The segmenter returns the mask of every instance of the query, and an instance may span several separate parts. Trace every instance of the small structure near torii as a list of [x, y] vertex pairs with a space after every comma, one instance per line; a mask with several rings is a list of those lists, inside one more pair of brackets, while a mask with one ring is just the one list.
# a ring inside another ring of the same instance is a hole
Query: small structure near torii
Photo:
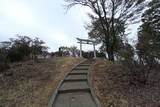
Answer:
[[94, 58], [96, 58], [96, 48], [95, 50], [96, 41], [91, 40], [87, 39], [85, 39], [75, 38], [79, 41], [76, 43], [80, 43], [80, 57], [82, 57], [82, 44], [86, 44], [93, 45], [94, 53]]

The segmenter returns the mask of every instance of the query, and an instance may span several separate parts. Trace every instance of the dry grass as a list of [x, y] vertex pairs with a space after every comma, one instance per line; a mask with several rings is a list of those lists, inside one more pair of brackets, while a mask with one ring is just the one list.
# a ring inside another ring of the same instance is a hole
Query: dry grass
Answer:
[[[93, 83], [94, 89], [102, 105], [102, 107], [159, 107], [160, 103], [160, 86], [150, 86], [140, 87], [130, 86], [128, 82], [128, 77], [124, 75], [122, 71], [121, 72], [121, 67], [117, 62], [113, 63], [107, 60], [103, 59], [97, 59], [93, 65], [92, 68], [93, 74], [92, 72], [93, 79]], [[157, 73], [155, 76], [158, 75]]]
[[57, 86], [59, 82], [64, 76], [64, 74], [77, 64], [84, 60], [84, 59], [69, 57], [64, 57], [58, 58], [54, 58], [41, 61], [38, 63], [33, 63], [32, 61], [28, 61], [17, 63], [15, 63], [11, 65], [11, 69], [9, 69], [10, 75], [11, 76], [7, 76], [4, 74], [0, 74], [0, 107], [46, 107], [53, 92]]

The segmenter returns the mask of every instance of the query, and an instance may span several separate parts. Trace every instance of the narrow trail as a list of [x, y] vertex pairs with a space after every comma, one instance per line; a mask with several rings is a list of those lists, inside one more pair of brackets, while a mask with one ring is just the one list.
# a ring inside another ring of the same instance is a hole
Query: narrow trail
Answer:
[[90, 72], [90, 66], [92, 62], [91, 60], [88, 60], [78, 65], [69, 72], [61, 82], [57, 88], [50, 101], [48, 107], [100, 107], [100, 105], [97, 98], [96, 97], [92, 89], [91, 83]]

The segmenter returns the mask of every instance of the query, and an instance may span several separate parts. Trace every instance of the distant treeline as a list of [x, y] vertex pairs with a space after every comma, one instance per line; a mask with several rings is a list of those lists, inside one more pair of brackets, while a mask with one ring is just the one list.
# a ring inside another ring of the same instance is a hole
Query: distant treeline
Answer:
[[[51, 55], [52, 56], [61, 56], [59, 57], [64, 56], [68, 56], [79, 57], [80, 55], [80, 50], [75, 46], [68, 47], [66, 46], [62, 46], [58, 48], [60, 49], [56, 52], [52, 52]], [[82, 51], [82, 56], [85, 58], [93, 58], [94, 56], [94, 51], [86, 51], [88, 52]], [[96, 51], [97, 58], [98, 57], [106, 57], [104, 53], [102, 52]]]
[[45, 57], [48, 53], [48, 47], [45, 46], [45, 42], [39, 39], [40, 38], [35, 38], [33, 39], [27, 36], [25, 36], [17, 35], [17, 38], [12, 38], [8, 41], [6, 41], [0, 42], [0, 71], [5, 71], [3, 70], [7, 69], [8, 65], [6, 65], [10, 62], [15, 62], [25, 60], [32, 59], [37, 62], [38, 56], [42, 56]]

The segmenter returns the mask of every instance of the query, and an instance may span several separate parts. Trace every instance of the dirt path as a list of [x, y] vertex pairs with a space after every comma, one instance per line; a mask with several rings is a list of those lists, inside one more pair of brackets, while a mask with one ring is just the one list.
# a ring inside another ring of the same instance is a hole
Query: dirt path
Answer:
[[97, 99], [96, 98], [92, 90], [89, 75], [89, 70], [91, 63], [91, 61], [86, 61], [78, 65], [67, 74], [66, 75], [64, 79], [62, 80], [60, 84], [57, 88], [57, 89], [53, 95], [49, 104], [48, 107], [100, 107], [100, 106]]

